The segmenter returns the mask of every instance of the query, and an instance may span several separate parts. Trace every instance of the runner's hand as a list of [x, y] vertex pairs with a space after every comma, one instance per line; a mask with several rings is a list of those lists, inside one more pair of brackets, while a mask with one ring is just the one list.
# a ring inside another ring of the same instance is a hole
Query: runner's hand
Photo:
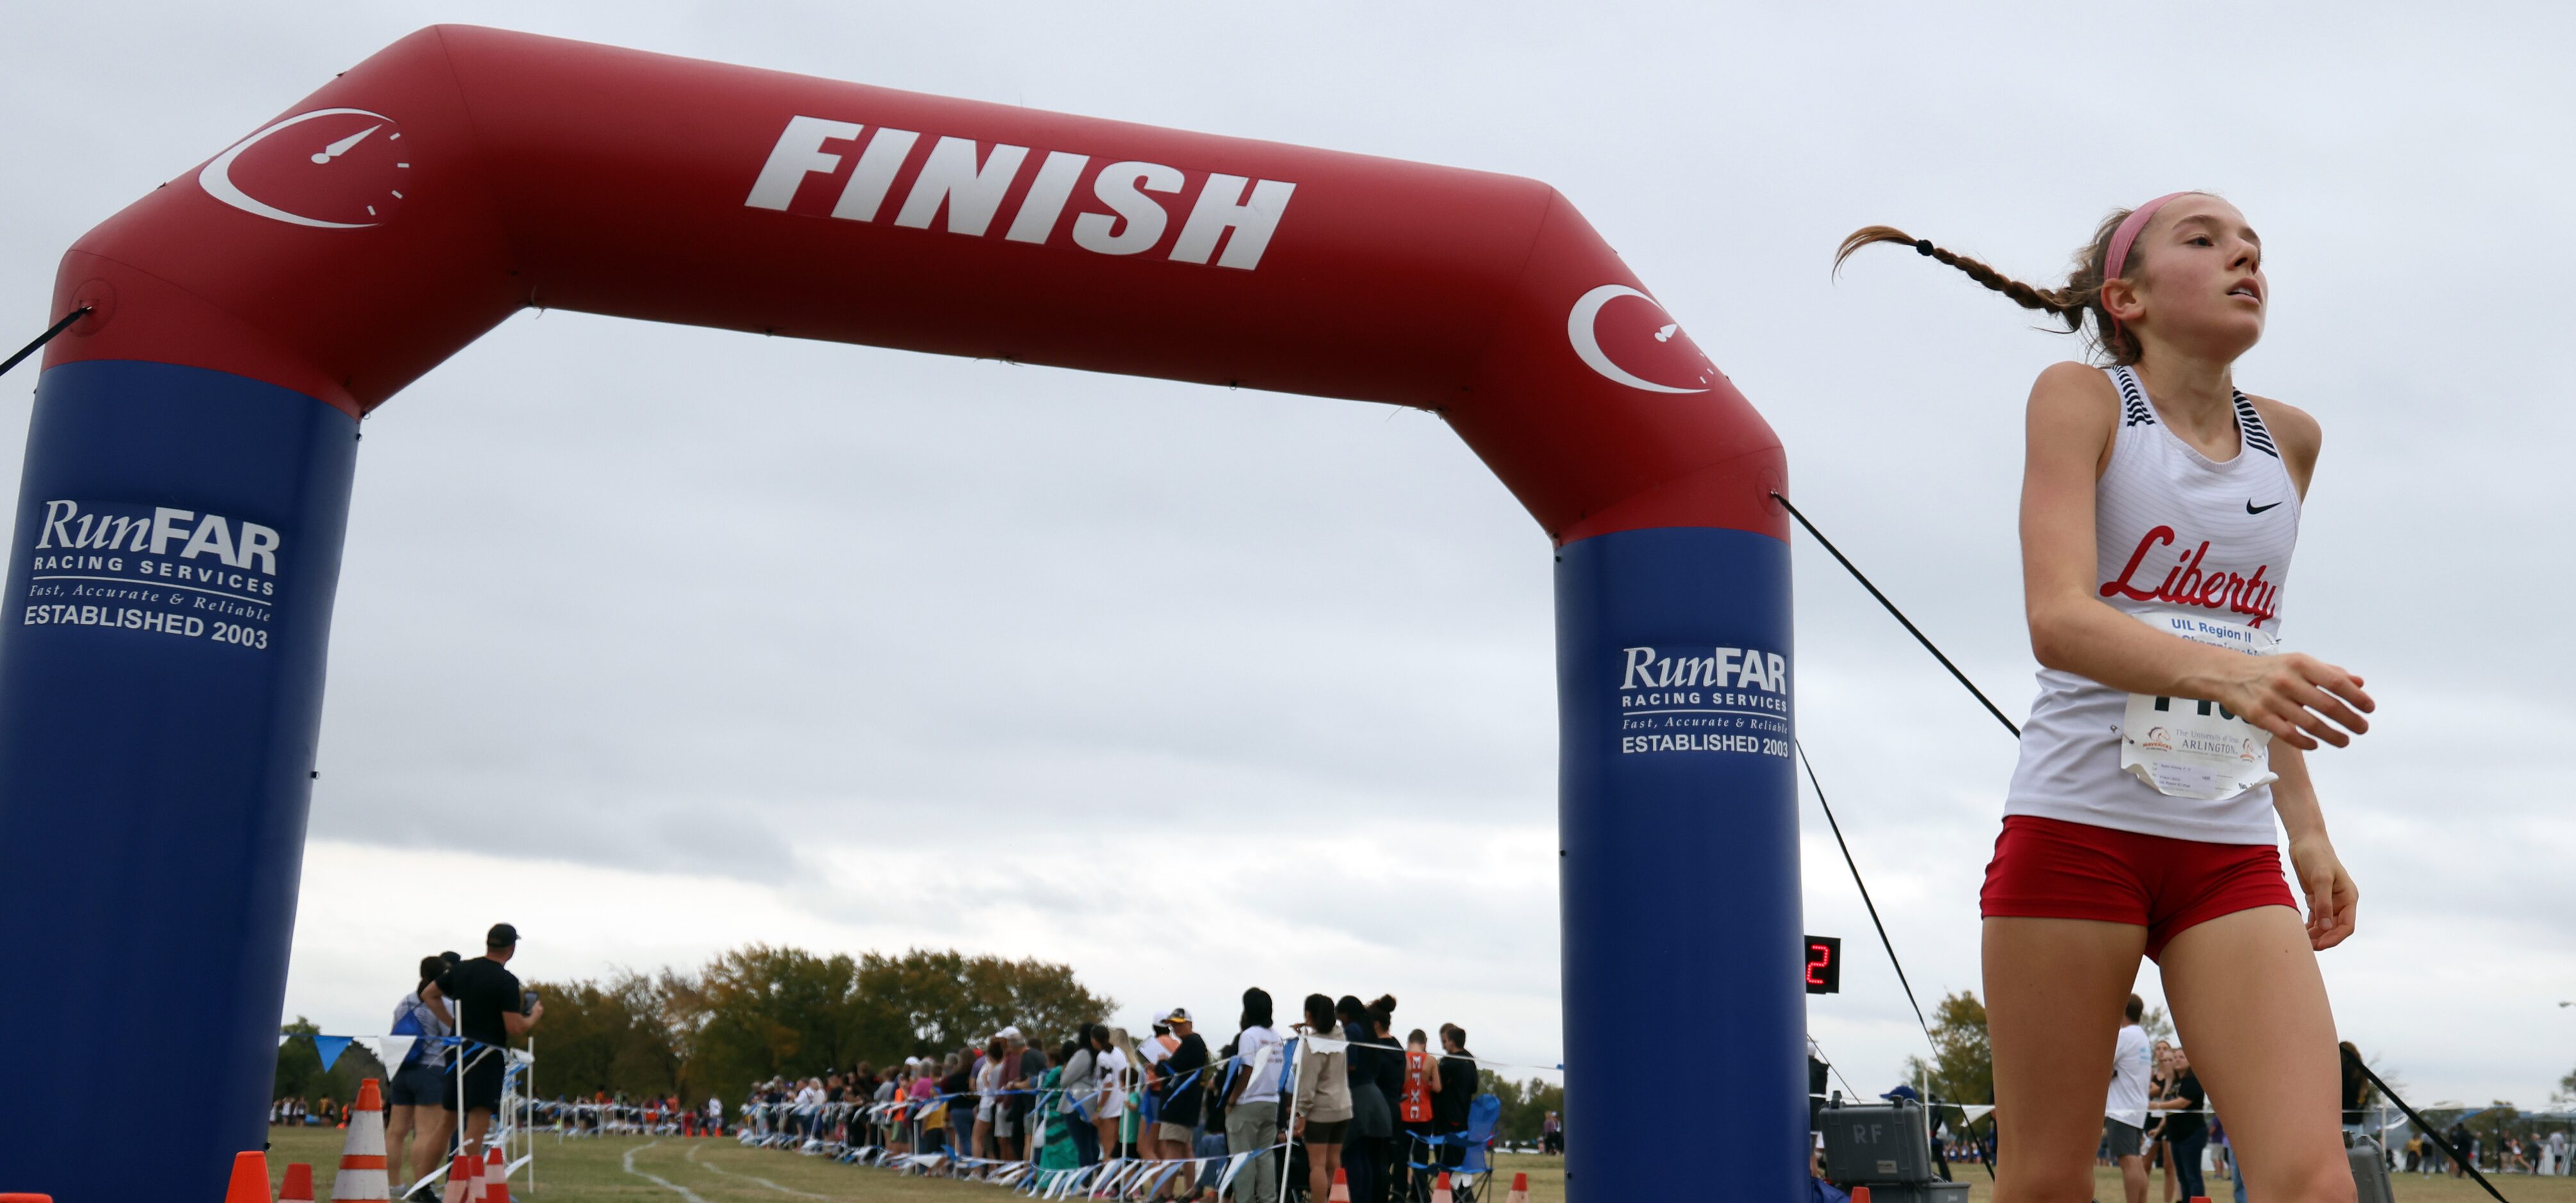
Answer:
[[2348, 746], [2351, 735], [2368, 731], [2366, 714], [2375, 710], [2375, 703], [2364, 690], [2361, 677], [2302, 653], [2244, 657], [2236, 678], [2227, 682], [2217, 700], [2238, 716], [2303, 750], [2315, 750], [2320, 740], [2338, 747]]
[[2338, 945], [2354, 931], [2357, 917], [2358, 889], [2329, 842], [2320, 837], [2291, 842], [2290, 859], [2308, 906], [2307, 930], [2313, 949], [2321, 951]]

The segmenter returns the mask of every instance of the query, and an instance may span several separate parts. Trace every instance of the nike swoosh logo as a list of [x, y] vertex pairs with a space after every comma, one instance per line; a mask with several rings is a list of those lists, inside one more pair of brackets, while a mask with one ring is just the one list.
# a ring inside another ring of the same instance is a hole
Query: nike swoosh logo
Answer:
[[2260, 506], [2256, 506], [2249, 498], [2246, 504], [2246, 512], [2250, 515], [2259, 515], [2284, 503], [2276, 502]]

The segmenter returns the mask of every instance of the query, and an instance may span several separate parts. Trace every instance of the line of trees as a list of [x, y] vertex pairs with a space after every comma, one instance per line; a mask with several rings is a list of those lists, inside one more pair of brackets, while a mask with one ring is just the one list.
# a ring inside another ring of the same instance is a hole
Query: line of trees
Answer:
[[[1117, 1008], [1113, 999], [1089, 991], [1066, 964], [916, 949], [899, 955], [818, 953], [756, 943], [720, 954], [696, 971], [618, 972], [605, 978], [529, 983], [545, 1006], [532, 1082], [542, 1097], [622, 1093], [630, 1097], [678, 1095], [690, 1106], [716, 1095], [732, 1105], [753, 1081], [818, 1076], [867, 1062], [881, 1068], [910, 1056], [944, 1055], [979, 1044], [1004, 1026], [1016, 1026], [1045, 1048], [1069, 1038], [1078, 1024], [1101, 1021]], [[275, 1097], [352, 1099], [360, 1078], [385, 1073], [363, 1044], [352, 1045], [326, 1074], [310, 1040], [291, 1040], [280, 1046]], [[1507, 1140], [1536, 1140], [1546, 1111], [1564, 1112], [1564, 1087], [1535, 1077], [1520, 1083], [1485, 1069], [1480, 1087], [1502, 1101], [1498, 1131]], [[318, 1029], [301, 1017], [285, 1031], [310, 1034]]]
[[534, 1075], [539, 1094], [679, 1095], [692, 1105], [711, 1095], [737, 1102], [747, 1084], [775, 1076], [818, 1076], [866, 1061], [881, 1067], [907, 1057], [951, 1053], [978, 1043], [1004, 1026], [1016, 1025], [1036, 1039], [1060, 1042], [1080, 1023], [1098, 1021], [1115, 1009], [1115, 1001], [1084, 988], [1068, 965], [917, 949], [901, 954], [818, 954], [801, 949], [754, 944], [716, 956], [696, 972], [619, 973], [603, 979], [532, 983], [546, 1009]]
[[[776, 1076], [804, 1077], [962, 1050], [1010, 1024], [1050, 1044], [1068, 1038], [1077, 1024], [1101, 1020], [1115, 1008], [1114, 1000], [1090, 992], [1064, 964], [915, 949], [902, 954], [825, 955], [756, 943], [718, 955], [694, 973], [625, 971], [600, 979], [529, 983], [546, 1007], [533, 1083], [543, 1096], [607, 1093], [639, 1097], [677, 1094], [692, 1106], [711, 1095], [737, 1102], [748, 1084]], [[326, 1072], [310, 1039], [281, 1043], [272, 1097], [352, 1101], [362, 1077], [384, 1078], [386, 1071], [363, 1044], [352, 1044]], [[309, 1036], [320, 1029], [301, 1016], [281, 1032]]]

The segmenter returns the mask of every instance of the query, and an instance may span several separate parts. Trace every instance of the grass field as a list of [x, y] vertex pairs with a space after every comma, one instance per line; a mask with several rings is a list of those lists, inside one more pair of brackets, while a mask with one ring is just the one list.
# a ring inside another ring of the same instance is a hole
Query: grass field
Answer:
[[[892, 1171], [856, 1168], [779, 1151], [746, 1149], [729, 1139], [634, 1138], [556, 1139], [541, 1135], [536, 1152], [537, 1190], [530, 1192], [514, 1183], [514, 1197], [578, 1203], [777, 1203], [800, 1199], [884, 1203], [1003, 1203], [1016, 1198], [1002, 1189], [977, 1184], [896, 1176]], [[273, 1176], [282, 1177], [287, 1162], [300, 1161], [313, 1165], [318, 1198], [326, 1200], [345, 1134], [331, 1129], [274, 1129], [270, 1161]], [[1564, 1203], [1563, 1160], [1533, 1156], [1499, 1157], [1505, 1181], [1514, 1170], [1529, 1173], [1531, 1203]], [[2394, 1195], [2406, 1203], [2466, 1203], [2487, 1198], [2471, 1181], [2398, 1176]], [[2576, 1178], [2513, 1175], [2498, 1182], [2511, 1203], [2576, 1203]], [[2123, 1193], [2115, 1171], [2098, 1173], [2096, 1199], [2118, 1203]], [[1972, 1203], [1990, 1203], [1993, 1195], [1981, 1169], [1967, 1167]], [[2163, 1183], [2156, 1181], [2149, 1199], [2160, 1201]], [[2227, 1183], [2212, 1180], [2212, 1191], [2226, 1192]], [[1622, 1200], [1604, 1203], [1668, 1203]], [[1670, 1203], [1701, 1203], [1695, 1198]]]

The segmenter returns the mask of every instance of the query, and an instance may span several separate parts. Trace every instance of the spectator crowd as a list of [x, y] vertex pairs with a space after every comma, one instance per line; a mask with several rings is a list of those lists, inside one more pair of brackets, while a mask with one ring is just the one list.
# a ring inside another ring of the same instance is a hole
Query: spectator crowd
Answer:
[[[1437, 1050], [1421, 1028], [1396, 1036], [1394, 997], [1307, 995], [1294, 1022], [1279, 1025], [1269, 993], [1247, 989], [1232, 1035], [1213, 1049], [1186, 1007], [1161, 1012], [1141, 1039], [1122, 1028], [1091, 1022], [1053, 1043], [1008, 1026], [977, 1045], [879, 1068], [867, 1062], [801, 1079], [757, 1083], [741, 1109], [745, 1139], [822, 1150], [870, 1150], [960, 1176], [984, 1178], [1030, 1170], [1075, 1170], [1111, 1161], [1201, 1163], [1201, 1173], [1143, 1170], [1134, 1180], [1155, 1182], [1150, 1199], [1209, 1199], [1217, 1194], [1220, 1162], [1232, 1165], [1229, 1197], [1236, 1203], [1274, 1203], [1283, 1167], [1270, 1158], [1287, 1155], [1310, 1199], [1327, 1199], [1336, 1169], [1344, 1173], [1351, 1203], [1428, 1199], [1431, 1175], [1465, 1159], [1480, 1070], [1463, 1027], [1441, 1024]], [[1551, 1111], [1548, 1142], [1561, 1149], [1562, 1125]], [[1475, 1141], [1491, 1140], [1491, 1106]]]

